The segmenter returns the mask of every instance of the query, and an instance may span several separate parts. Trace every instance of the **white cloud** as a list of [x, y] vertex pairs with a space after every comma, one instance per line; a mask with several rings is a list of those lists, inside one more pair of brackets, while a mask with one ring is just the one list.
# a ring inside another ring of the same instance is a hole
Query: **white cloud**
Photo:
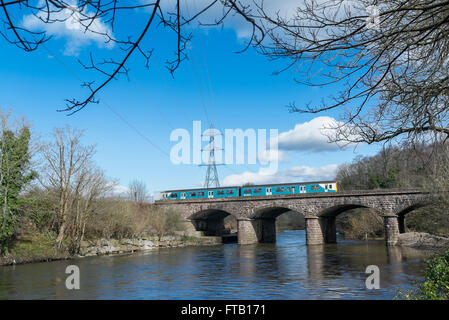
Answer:
[[[108, 38], [104, 34], [112, 36], [112, 32], [108, 25], [104, 23], [98, 18], [95, 19], [87, 31], [79, 21], [79, 13], [74, 10], [65, 9], [59, 12], [55, 12], [51, 14], [51, 20], [58, 20], [57, 22], [49, 23], [45, 23], [37, 17], [39, 17], [45, 20], [46, 18], [45, 13], [40, 12], [37, 16], [31, 14], [23, 17], [22, 26], [27, 29], [35, 31], [45, 31], [48, 36], [54, 36], [58, 38], [66, 38], [67, 41], [64, 52], [65, 55], [76, 56], [80, 53], [81, 47], [95, 43], [102, 48], [111, 48], [115, 45], [111, 42], [107, 42]], [[84, 15], [90, 15], [90, 12], [84, 11]], [[87, 25], [88, 21], [83, 21], [83, 24]]]
[[262, 172], [249, 172], [247, 171], [241, 174], [235, 174], [225, 177], [223, 181], [223, 185], [230, 186], [242, 185], [246, 183], [260, 184], [281, 183], [292, 182], [311, 181], [330, 180], [334, 179], [337, 171], [338, 165], [334, 164], [332, 164], [319, 167], [297, 166], [282, 170], [280, 170], [274, 174], [266, 174]]
[[333, 127], [341, 124], [331, 117], [324, 116], [320, 117], [317, 117], [307, 122], [296, 125], [294, 129], [280, 133], [278, 137], [278, 150], [291, 151], [317, 152], [334, 151], [341, 149], [336, 143], [330, 143], [329, 140], [328, 135], [332, 135]]

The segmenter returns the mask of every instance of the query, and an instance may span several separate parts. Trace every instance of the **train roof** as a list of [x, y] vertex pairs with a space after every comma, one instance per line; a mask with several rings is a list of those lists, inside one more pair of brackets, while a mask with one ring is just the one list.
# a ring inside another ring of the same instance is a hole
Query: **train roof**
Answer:
[[239, 188], [242, 186], [227, 186], [225, 187], [204, 188], [195, 188], [185, 189], [167, 190], [161, 192], [170, 192], [181, 191], [179, 192], [186, 191], [199, 191], [208, 190], [225, 189], [230, 189]]
[[294, 185], [309, 184], [330, 183], [335, 183], [338, 181], [334, 180], [326, 180], [322, 181], [300, 182], [283, 183], [275, 184], [248, 185], [244, 186], [229, 186], [225, 187], [205, 188], [194, 188], [188, 189], [166, 190], [161, 192], [174, 192], [193, 191], [213, 190], [220, 189], [229, 189], [240, 188], [244, 188], [248, 187], [249, 188], [258, 187], [285, 186]]

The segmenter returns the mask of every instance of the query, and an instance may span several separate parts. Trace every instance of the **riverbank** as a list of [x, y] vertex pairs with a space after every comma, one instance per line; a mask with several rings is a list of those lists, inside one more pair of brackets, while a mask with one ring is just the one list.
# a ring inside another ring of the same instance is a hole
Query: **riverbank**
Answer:
[[39, 235], [29, 239], [22, 239], [17, 241], [14, 245], [10, 253], [4, 256], [0, 256], [0, 266], [62, 260], [67, 260], [75, 258], [80, 258], [92, 256], [110, 255], [168, 248], [194, 246], [204, 246], [221, 244], [221, 237], [208, 237], [202, 236], [198, 237], [181, 235], [175, 235], [160, 237], [150, 237], [139, 239], [99, 239], [82, 241], [79, 254], [71, 255], [66, 251], [57, 249], [54, 240], [50, 237]]

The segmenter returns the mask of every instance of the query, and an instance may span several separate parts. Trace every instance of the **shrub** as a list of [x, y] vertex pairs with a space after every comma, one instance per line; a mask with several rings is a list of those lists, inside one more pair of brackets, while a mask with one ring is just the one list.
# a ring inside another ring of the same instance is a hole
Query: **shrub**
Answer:
[[147, 236], [156, 236], [160, 237], [174, 233], [174, 231], [181, 231], [182, 227], [180, 214], [172, 210], [164, 211], [156, 209], [153, 205], [128, 201], [104, 199], [100, 207], [89, 216], [86, 226], [85, 237], [90, 239], [103, 238], [112, 238], [116, 239], [127, 238], [139, 238]]
[[445, 252], [426, 261], [425, 280], [417, 286], [416, 290], [408, 292], [402, 296], [406, 299], [413, 300], [449, 300], [449, 250], [445, 251]]

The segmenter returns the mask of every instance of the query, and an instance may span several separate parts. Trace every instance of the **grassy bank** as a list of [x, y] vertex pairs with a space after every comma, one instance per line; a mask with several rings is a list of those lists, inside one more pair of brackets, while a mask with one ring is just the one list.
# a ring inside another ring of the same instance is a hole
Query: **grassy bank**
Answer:
[[14, 240], [7, 253], [0, 257], [0, 265], [21, 264], [25, 263], [49, 261], [67, 259], [72, 256], [67, 249], [58, 249], [56, 243], [56, 236], [53, 234], [36, 234], [35, 236]]

